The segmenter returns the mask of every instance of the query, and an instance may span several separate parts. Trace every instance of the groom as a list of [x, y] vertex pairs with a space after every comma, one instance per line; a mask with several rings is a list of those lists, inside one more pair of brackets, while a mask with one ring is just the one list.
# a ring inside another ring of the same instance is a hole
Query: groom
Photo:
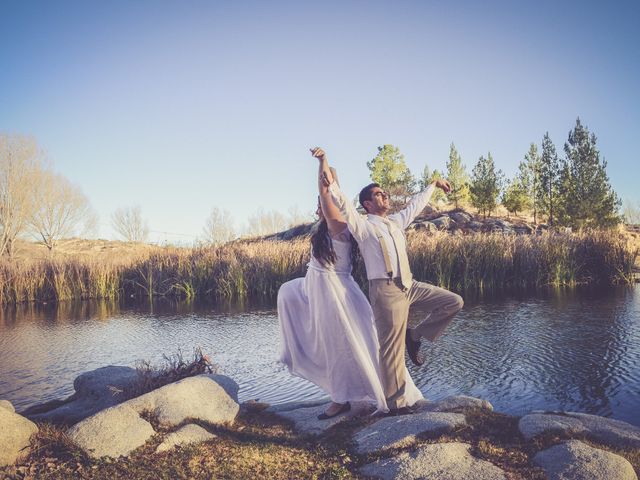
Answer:
[[[397, 213], [389, 215], [389, 195], [376, 182], [365, 186], [359, 194], [360, 203], [367, 213], [366, 217], [359, 214], [337, 185], [328, 169], [322, 173], [334, 202], [344, 217], [351, 233], [358, 243], [363, 257], [369, 282], [369, 296], [375, 319], [380, 346], [381, 378], [388, 406], [395, 413], [406, 413], [410, 406], [405, 398], [406, 372], [404, 361], [405, 347], [412, 362], [419, 366], [425, 362], [419, 352], [422, 337], [432, 341], [439, 337], [463, 305], [463, 299], [456, 294], [430, 284], [413, 280], [408, 261], [404, 231], [426, 206], [437, 187], [448, 193], [451, 188], [446, 180], [436, 180], [421, 192], [413, 196], [405, 208]], [[413, 329], [407, 328], [409, 306], [415, 306], [428, 313], [427, 317]], [[318, 148], [313, 150], [313, 155], [322, 161], [325, 157], [325, 152]]]

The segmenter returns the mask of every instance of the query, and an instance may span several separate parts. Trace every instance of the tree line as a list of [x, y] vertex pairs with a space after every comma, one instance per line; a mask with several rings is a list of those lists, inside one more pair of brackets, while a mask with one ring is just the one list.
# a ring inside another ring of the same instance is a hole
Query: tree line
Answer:
[[[578, 118], [564, 145], [564, 155], [561, 159], [547, 131], [543, 137], [540, 148], [533, 142], [519, 164], [517, 173], [509, 181], [496, 166], [491, 153], [481, 155], [469, 174], [457, 149], [452, 142], [445, 171], [431, 170], [427, 165], [417, 179], [408, 168], [398, 147], [391, 145], [380, 146], [376, 156], [367, 163], [371, 178], [389, 192], [393, 208], [401, 208], [414, 193], [438, 178], [446, 178], [453, 187], [447, 198], [457, 208], [470, 204], [486, 217], [494, 212], [500, 203], [511, 213], [531, 211], [535, 223], [544, 221], [553, 226], [566, 226], [578, 229], [611, 227], [621, 222], [623, 217], [630, 223], [640, 223], [640, 205], [625, 202], [624, 214], [620, 214], [621, 202], [611, 186], [606, 171], [607, 164], [597, 148], [596, 137]], [[53, 170], [34, 139], [25, 136], [0, 134], [0, 255], [12, 256], [17, 238], [31, 235], [52, 250], [60, 239], [88, 233], [96, 229], [97, 217], [81, 188]], [[231, 212], [214, 207], [206, 219], [201, 238], [205, 243], [218, 244], [233, 240], [241, 234], [247, 236], [267, 235], [310, 220], [312, 216], [293, 207], [287, 215], [259, 208], [248, 220], [248, 226], [238, 233]], [[121, 239], [128, 241], [147, 241], [150, 231], [139, 206], [119, 207], [111, 216], [111, 226]], [[434, 194], [434, 201], [445, 200], [444, 195], [438, 188]]]
[[[545, 220], [549, 226], [565, 226], [580, 230], [586, 228], [608, 228], [618, 224], [623, 220], [619, 212], [621, 202], [611, 186], [606, 171], [607, 164], [597, 148], [597, 139], [578, 118], [564, 145], [564, 157], [560, 158], [548, 132], [543, 137], [540, 150], [533, 142], [519, 164], [517, 174], [507, 181], [502, 171], [496, 168], [491, 153], [480, 156], [469, 175], [454, 144], [450, 146], [449, 158], [446, 164], [446, 172], [432, 171], [426, 166], [420, 178], [416, 179], [407, 166], [398, 148], [392, 145], [379, 146], [377, 156], [367, 163], [372, 179], [389, 192], [393, 208], [401, 208], [417, 188], [421, 189], [437, 178], [446, 178], [453, 187], [447, 198], [457, 209], [463, 204], [471, 204], [485, 217], [492, 214], [500, 203], [512, 214], [527, 210], [532, 212], [535, 224]], [[445, 195], [437, 189], [433, 200], [437, 201]], [[626, 207], [625, 214], [634, 210], [630, 207]]]

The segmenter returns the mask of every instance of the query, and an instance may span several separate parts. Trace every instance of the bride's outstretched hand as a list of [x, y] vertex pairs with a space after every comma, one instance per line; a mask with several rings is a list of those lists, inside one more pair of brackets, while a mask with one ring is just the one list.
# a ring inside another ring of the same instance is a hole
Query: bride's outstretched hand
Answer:
[[321, 161], [323, 160], [327, 160], [326, 155], [326, 154], [323, 149], [319, 147], [315, 147], [310, 149], [311, 153], [314, 158], [316, 158]]

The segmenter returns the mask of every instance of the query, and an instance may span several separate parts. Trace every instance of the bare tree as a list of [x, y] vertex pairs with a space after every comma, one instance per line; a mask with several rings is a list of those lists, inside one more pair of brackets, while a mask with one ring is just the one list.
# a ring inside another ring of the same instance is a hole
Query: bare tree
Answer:
[[262, 236], [267, 235], [281, 231], [286, 228], [288, 223], [285, 217], [281, 213], [274, 210], [269, 211], [259, 208], [255, 213], [248, 218], [248, 226], [245, 231], [246, 235], [251, 236]]
[[206, 221], [203, 233], [205, 242], [212, 244], [220, 244], [228, 242], [232, 240], [236, 237], [234, 227], [234, 221], [229, 211], [214, 207]]
[[299, 209], [298, 204], [289, 208], [288, 213], [287, 225], [289, 229], [290, 228], [306, 223], [313, 222], [313, 213], [308, 211], [309, 212], [303, 212]]
[[149, 232], [148, 224], [142, 217], [140, 205], [133, 207], [126, 207], [118, 208], [112, 215], [112, 226], [117, 233], [126, 241], [135, 242], [143, 242], [147, 240]]
[[623, 203], [623, 215], [626, 223], [634, 225], [640, 224], [640, 202], [634, 203], [631, 199], [626, 198]]
[[0, 135], [0, 255], [12, 256], [14, 243], [17, 237], [24, 233], [34, 209], [33, 184], [42, 167], [43, 157], [34, 139], [18, 135]]
[[59, 239], [71, 236], [83, 226], [92, 221], [92, 213], [88, 198], [84, 194], [78, 186], [74, 185], [66, 178], [49, 170], [41, 170], [32, 186], [34, 198], [34, 209], [29, 221], [30, 229], [37, 238], [41, 239], [51, 252]]

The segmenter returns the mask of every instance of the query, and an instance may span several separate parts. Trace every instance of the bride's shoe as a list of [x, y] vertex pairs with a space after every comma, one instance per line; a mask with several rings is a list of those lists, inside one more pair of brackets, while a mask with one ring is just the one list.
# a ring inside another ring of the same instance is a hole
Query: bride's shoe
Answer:
[[337, 416], [343, 413], [348, 412], [351, 408], [351, 406], [349, 402], [347, 402], [341, 405], [341, 406], [336, 412], [329, 415], [325, 412], [321, 414], [316, 417], [320, 420], [326, 420]]

